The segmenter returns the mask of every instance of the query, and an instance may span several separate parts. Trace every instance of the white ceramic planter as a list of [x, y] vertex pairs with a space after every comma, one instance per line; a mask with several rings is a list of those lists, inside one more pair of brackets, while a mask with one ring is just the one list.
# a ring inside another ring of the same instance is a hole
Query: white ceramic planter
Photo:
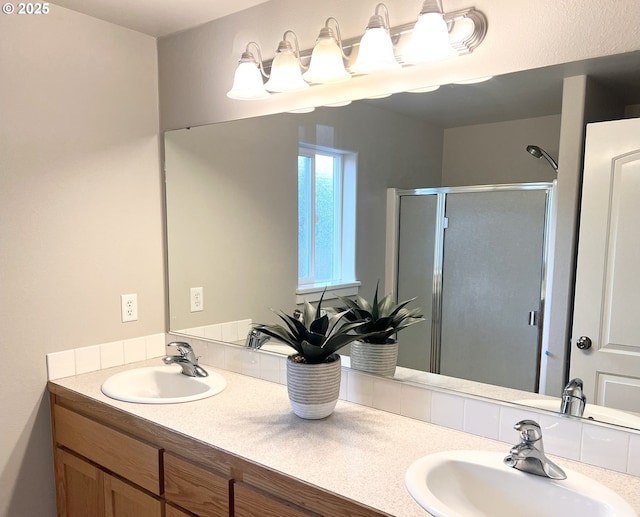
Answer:
[[339, 397], [341, 374], [341, 361], [338, 353], [331, 356], [334, 361], [315, 364], [298, 363], [293, 360], [294, 355], [287, 357], [287, 385], [290, 402], [294, 413], [298, 416], [305, 419], [320, 419], [329, 416], [333, 411]]
[[398, 343], [386, 344], [375, 344], [365, 343], [361, 341], [356, 341], [351, 344], [351, 350], [350, 354], [351, 360], [351, 368], [384, 376], [393, 376], [397, 365], [398, 347]]

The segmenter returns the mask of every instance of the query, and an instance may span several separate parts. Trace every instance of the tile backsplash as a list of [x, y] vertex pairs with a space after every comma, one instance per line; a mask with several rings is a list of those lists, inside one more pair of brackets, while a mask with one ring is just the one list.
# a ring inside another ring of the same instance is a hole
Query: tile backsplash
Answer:
[[[510, 447], [518, 441], [518, 434], [512, 427], [517, 421], [527, 418], [538, 422], [542, 428], [546, 453], [633, 475], [640, 476], [640, 432], [587, 421], [512, 404], [408, 382], [400, 382], [343, 367], [340, 398], [344, 400], [476, 435], [505, 442], [505, 455]], [[48, 375], [50, 380], [162, 356], [165, 352], [165, 343], [183, 339], [191, 344], [201, 363], [268, 381], [286, 385], [286, 356], [265, 351], [257, 351], [231, 344], [175, 335], [156, 334], [154, 335], [47, 354]], [[225, 334], [238, 328], [238, 336], [244, 336], [244, 321], [226, 326]], [[343, 357], [343, 366], [348, 365], [349, 357]]]
[[46, 358], [48, 379], [53, 380], [61, 378], [140, 361], [165, 355], [166, 334], [160, 333], [152, 335], [120, 341], [111, 342], [47, 354]]

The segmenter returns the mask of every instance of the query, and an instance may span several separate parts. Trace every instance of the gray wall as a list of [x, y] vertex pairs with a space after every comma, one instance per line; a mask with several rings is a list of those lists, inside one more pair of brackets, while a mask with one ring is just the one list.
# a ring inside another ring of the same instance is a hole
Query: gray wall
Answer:
[[[159, 165], [156, 44], [153, 38], [52, 5], [48, 16], [0, 16], [0, 73], [0, 349], [4, 362], [0, 379], [0, 412], [2, 416], [0, 450], [0, 516], [55, 516], [55, 503], [48, 401], [46, 394], [45, 353], [156, 333], [165, 331], [164, 307], [162, 201]], [[120, 293], [138, 293], [139, 321], [125, 324], [120, 323]]]
[[447, 129], [444, 133], [444, 144], [442, 182], [443, 186], [451, 186], [550, 181], [556, 178], [555, 172], [544, 159], [536, 159], [525, 151], [528, 144], [539, 145], [557, 160], [558, 156], [560, 125], [560, 115], [550, 116]]

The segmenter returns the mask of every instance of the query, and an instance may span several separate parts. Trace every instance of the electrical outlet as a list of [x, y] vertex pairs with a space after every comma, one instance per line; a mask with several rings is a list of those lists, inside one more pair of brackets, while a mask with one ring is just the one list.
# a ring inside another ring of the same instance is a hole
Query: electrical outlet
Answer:
[[137, 294], [122, 294], [121, 297], [121, 311], [122, 323], [126, 322], [135, 321], [138, 319], [138, 313]]
[[203, 287], [194, 287], [190, 289], [190, 300], [191, 312], [198, 312], [203, 311], [204, 307], [203, 291]]

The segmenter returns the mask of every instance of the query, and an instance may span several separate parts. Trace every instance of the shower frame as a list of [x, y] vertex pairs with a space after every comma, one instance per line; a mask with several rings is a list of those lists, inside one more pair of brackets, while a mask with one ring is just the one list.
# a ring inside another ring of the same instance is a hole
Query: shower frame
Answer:
[[537, 344], [538, 348], [536, 370], [536, 392], [544, 393], [548, 350], [548, 334], [545, 330], [545, 322], [548, 318], [548, 295], [551, 291], [551, 276], [548, 269], [552, 262], [553, 250], [552, 234], [556, 216], [555, 201], [556, 179], [552, 182], [538, 182], [446, 187], [407, 189], [387, 188], [387, 217], [385, 271], [385, 286], [397, 299], [400, 214], [400, 201], [403, 196], [416, 196], [437, 195], [437, 212], [435, 230], [434, 261], [432, 299], [430, 373], [440, 373], [441, 351], [442, 344], [441, 337], [444, 252], [444, 242], [447, 219], [445, 214], [446, 208], [446, 198], [448, 194], [511, 191], [542, 190], [546, 191], [541, 268], [540, 309], [535, 322], [538, 329]]

